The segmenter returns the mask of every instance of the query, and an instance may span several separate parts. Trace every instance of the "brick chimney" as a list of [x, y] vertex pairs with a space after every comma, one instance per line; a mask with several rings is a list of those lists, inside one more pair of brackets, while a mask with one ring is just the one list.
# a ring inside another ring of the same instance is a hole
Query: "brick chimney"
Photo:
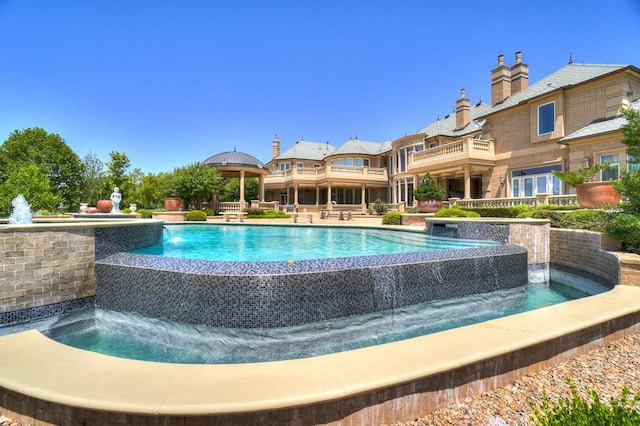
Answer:
[[525, 63], [521, 62], [521, 52], [519, 51], [515, 53], [515, 64], [510, 68], [511, 72], [511, 95], [513, 95], [528, 87], [528, 76], [529, 72], [528, 65]]
[[511, 95], [511, 68], [504, 65], [504, 55], [501, 54], [497, 56], [498, 64], [496, 68], [491, 71], [491, 88], [492, 106], [497, 104], [503, 101]]
[[280, 143], [277, 134], [275, 134], [274, 139], [272, 142], [272, 158], [274, 158], [280, 155]]
[[456, 102], [456, 108], [455, 112], [456, 118], [456, 130], [462, 129], [469, 124], [471, 119], [470, 108], [470, 100], [465, 97], [465, 90], [464, 87], [461, 91], [460, 98]]

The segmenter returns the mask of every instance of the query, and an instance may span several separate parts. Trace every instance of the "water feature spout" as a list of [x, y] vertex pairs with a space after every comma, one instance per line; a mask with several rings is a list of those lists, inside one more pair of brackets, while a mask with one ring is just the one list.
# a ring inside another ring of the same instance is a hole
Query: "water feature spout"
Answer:
[[21, 193], [12, 200], [13, 211], [10, 216], [9, 220], [9, 224], [29, 224], [33, 223], [30, 207], [25, 198]]

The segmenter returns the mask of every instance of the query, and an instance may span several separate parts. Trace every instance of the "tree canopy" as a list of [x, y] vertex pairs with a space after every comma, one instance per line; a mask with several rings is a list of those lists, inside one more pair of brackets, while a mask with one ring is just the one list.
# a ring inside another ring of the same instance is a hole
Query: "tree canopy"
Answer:
[[198, 163], [194, 163], [190, 165], [176, 168], [171, 175], [166, 183], [164, 196], [175, 196], [183, 199], [186, 208], [200, 208], [203, 201], [211, 199], [214, 193], [220, 193], [224, 184], [224, 178], [213, 168], [205, 164]]
[[[10, 196], [9, 190], [24, 194], [30, 191], [24, 178], [28, 175], [38, 179], [38, 188], [44, 181], [48, 181], [50, 194], [67, 207], [73, 209], [79, 206], [82, 194], [81, 190], [84, 166], [79, 157], [57, 133], [47, 133], [43, 128], [28, 128], [21, 131], [16, 130], [10, 134], [0, 147], [0, 183], [3, 187], [3, 193], [5, 198]], [[32, 204], [32, 208], [46, 208], [46, 206], [38, 206], [38, 201], [26, 199]], [[49, 197], [47, 205], [54, 199]], [[6, 186], [8, 182], [13, 186]], [[20, 173], [22, 176], [13, 176]], [[23, 169], [28, 170], [23, 174]]]

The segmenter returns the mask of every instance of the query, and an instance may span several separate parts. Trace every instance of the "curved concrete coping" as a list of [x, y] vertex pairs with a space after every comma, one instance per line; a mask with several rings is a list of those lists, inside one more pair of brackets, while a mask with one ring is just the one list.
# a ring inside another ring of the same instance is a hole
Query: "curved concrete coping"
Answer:
[[[33, 330], [0, 338], [0, 386], [18, 393], [65, 405], [105, 411], [135, 414], [194, 415], [244, 413], [308, 405], [340, 399], [409, 382], [489, 359], [578, 331], [640, 311], [640, 287], [617, 286], [609, 292], [517, 315], [398, 342], [312, 358], [264, 363], [225, 365], [183, 365], [126, 360], [72, 348], [56, 342]], [[595, 341], [602, 336], [592, 336]]]

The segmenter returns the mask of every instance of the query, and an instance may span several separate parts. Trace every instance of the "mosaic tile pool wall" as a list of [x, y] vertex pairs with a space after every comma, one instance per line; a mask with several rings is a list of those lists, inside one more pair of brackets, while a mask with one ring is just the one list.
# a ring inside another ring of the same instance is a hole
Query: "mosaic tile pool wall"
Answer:
[[397, 308], [438, 299], [443, 299], [521, 286], [527, 283], [527, 252], [522, 247], [507, 244], [498, 246], [417, 253], [288, 262], [218, 262], [172, 258], [126, 253], [118, 253], [96, 262], [97, 286], [96, 305], [103, 308], [131, 312], [188, 323], [241, 328], [288, 326]]

